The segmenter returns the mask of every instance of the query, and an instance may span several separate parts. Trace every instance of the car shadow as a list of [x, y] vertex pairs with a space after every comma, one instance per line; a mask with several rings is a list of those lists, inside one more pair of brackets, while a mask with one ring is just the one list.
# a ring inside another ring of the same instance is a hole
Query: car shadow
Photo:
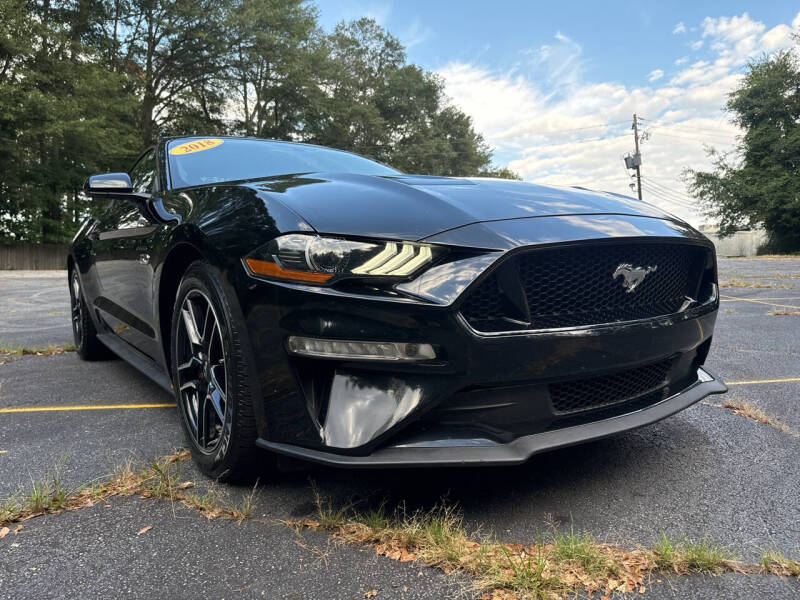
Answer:
[[263, 475], [262, 496], [265, 501], [284, 504], [281, 510], [273, 504], [272, 509], [293, 518], [313, 516], [320, 501], [333, 508], [350, 507], [363, 513], [383, 505], [386, 511], [430, 511], [444, 504], [457, 507], [473, 529], [502, 530], [504, 520], [535, 522], [537, 526], [572, 523], [576, 515], [630, 509], [640, 510], [651, 497], [664, 493], [681, 481], [687, 486], [687, 471], [695, 461], [714, 462], [703, 455], [703, 447], [709, 453], [713, 452], [707, 432], [681, 414], [663, 422], [608, 438], [537, 455], [523, 465], [510, 467], [421, 468], [361, 470], [309, 466], [307, 470], [275, 476]]

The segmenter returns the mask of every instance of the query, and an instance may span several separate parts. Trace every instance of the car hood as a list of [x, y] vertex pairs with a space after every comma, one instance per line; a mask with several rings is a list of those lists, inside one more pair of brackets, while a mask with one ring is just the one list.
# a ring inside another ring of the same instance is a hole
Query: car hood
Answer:
[[261, 180], [247, 185], [280, 200], [320, 233], [397, 239], [418, 240], [451, 229], [475, 223], [529, 217], [598, 214], [612, 214], [675, 219], [670, 215], [651, 205], [621, 195], [578, 188], [553, 187], [509, 180], [456, 178], [412, 175], [376, 176], [348, 174], [314, 173]]

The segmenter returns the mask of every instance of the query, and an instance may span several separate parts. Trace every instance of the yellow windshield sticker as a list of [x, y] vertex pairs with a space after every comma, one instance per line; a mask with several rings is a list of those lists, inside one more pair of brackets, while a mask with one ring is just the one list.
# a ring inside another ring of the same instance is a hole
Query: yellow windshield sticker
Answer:
[[193, 153], [210, 149], [223, 144], [223, 140], [218, 138], [207, 138], [205, 139], [193, 140], [171, 148], [169, 152], [172, 155], [181, 155]]

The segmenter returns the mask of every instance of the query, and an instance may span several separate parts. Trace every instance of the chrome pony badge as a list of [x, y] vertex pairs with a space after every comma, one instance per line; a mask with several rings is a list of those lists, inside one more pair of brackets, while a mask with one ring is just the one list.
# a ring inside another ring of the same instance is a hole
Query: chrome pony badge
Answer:
[[612, 275], [612, 279], [616, 280], [619, 276], [623, 276], [623, 286], [628, 294], [633, 292], [648, 274], [657, 270], [657, 266], [639, 267], [635, 267], [629, 263], [623, 263], [616, 268]]

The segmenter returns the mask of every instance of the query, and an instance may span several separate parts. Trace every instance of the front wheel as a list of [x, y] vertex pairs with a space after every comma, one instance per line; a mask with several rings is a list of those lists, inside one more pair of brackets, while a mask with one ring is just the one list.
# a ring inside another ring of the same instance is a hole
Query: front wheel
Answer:
[[[172, 377], [180, 419], [189, 442], [193, 458], [203, 472], [220, 481], [239, 479], [252, 473], [261, 454], [254, 444], [257, 436], [250, 376], [249, 356], [228, 299], [217, 274], [207, 263], [198, 261], [191, 265], [181, 281], [172, 313]], [[261, 455], [262, 462], [269, 458]]]

